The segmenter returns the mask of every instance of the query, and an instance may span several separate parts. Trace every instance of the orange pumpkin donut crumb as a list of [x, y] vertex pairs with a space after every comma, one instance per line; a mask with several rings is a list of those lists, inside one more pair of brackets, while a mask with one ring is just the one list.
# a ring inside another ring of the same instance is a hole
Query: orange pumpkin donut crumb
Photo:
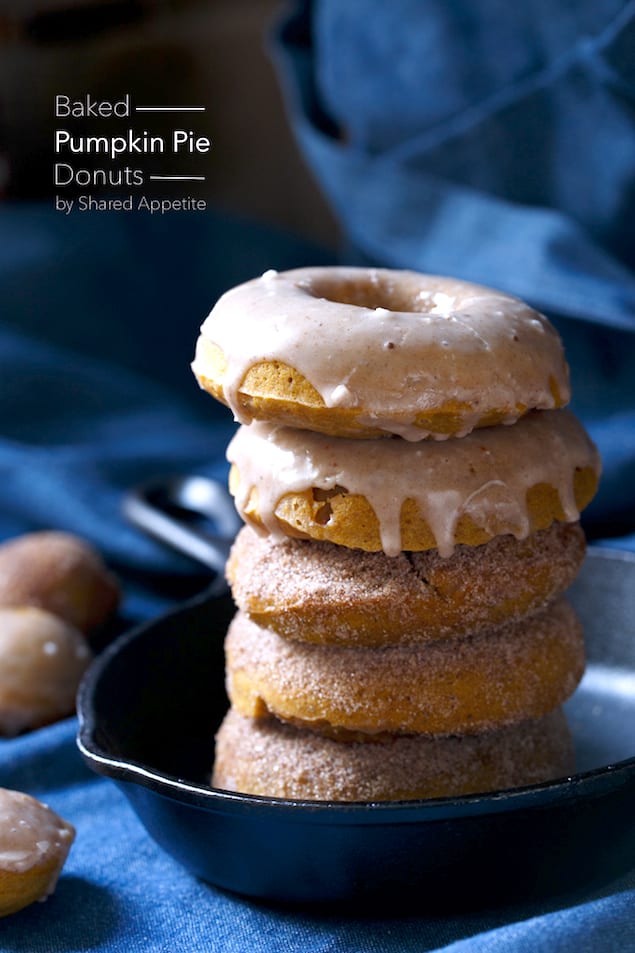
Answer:
[[240, 611], [232, 621], [226, 639], [226, 680], [231, 703], [241, 714], [255, 718], [272, 716], [337, 737], [360, 737], [385, 733], [456, 734], [475, 733], [540, 717], [559, 706], [574, 690], [584, 671], [585, 657], [581, 627], [571, 606], [562, 598], [538, 614], [475, 635], [420, 644], [383, 647], [318, 645], [288, 640], [256, 625]]

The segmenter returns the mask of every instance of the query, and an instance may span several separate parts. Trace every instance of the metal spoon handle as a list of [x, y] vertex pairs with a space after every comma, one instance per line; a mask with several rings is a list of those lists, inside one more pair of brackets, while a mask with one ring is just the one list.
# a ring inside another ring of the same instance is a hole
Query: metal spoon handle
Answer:
[[[123, 511], [130, 522], [150, 535], [211, 569], [223, 580], [225, 564], [231, 543], [241, 523], [229, 495], [221, 484], [209, 478], [197, 476], [187, 476], [160, 479], [143, 484], [130, 490], [123, 499]], [[211, 529], [203, 528], [200, 524], [201, 518], [211, 525]]]

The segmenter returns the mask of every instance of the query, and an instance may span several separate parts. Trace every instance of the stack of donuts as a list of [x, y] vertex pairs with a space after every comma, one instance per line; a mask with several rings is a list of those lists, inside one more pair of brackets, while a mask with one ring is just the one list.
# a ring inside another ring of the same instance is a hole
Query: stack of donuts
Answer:
[[562, 709], [584, 672], [582, 628], [563, 593], [579, 571], [586, 547], [578, 516], [596, 492], [600, 468], [597, 452], [578, 419], [564, 408], [569, 399], [568, 371], [560, 338], [546, 318], [517, 299], [483, 286], [406, 271], [333, 267], [267, 273], [224, 294], [201, 328], [193, 369], [200, 385], [231, 408], [241, 425], [229, 446], [230, 488], [244, 523], [228, 559], [227, 574], [238, 610], [226, 637], [226, 678], [231, 707], [218, 733], [212, 783], [219, 788], [275, 797], [347, 801], [425, 798], [498, 790], [564, 776], [573, 770], [572, 742]]

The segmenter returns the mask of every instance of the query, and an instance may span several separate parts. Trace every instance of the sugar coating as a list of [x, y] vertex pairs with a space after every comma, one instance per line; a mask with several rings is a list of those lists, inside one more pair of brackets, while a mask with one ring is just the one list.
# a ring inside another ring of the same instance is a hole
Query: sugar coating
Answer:
[[217, 735], [215, 767], [212, 782], [216, 787], [271, 797], [344, 801], [373, 801], [441, 797], [505, 789], [565, 776], [573, 770], [573, 749], [570, 732], [560, 708], [542, 718], [474, 736], [393, 736], [374, 743], [345, 743], [272, 719], [251, 719], [230, 709]]
[[352, 732], [372, 733], [391, 732], [437, 734], [478, 732], [546, 714], [564, 701], [575, 690], [584, 670], [584, 648], [581, 628], [574, 611], [563, 597], [544, 610], [523, 620], [483, 631], [478, 635], [432, 641], [419, 644], [382, 647], [325, 645], [291, 641], [253, 623], [243, 612], [236, 614], [226, 637], [226, 673], [228, 693], [232, 703], [243, 715], [258, 717], [268, 714], [334, 734]]
[[256, 622], [286, 637], [311, 642], [350, 645], [382, 645], [420, 641], [472, 633], [502, 622], [517, 620], [543, 607], [574, 580], [585, 554], [585, 537], [578, 523], [555, 523], [548, 529], [536, 532], [522, 542], [507, 534], [477, 547], [457, 546], [453, 555], [444, 559], [434, 550], [388, 557], [382, 552], [370, 553], [320, 541], [293, 539], [275, 540], [244, 527], [237, 536], [226, 567], [236, 604]]
[[[233, 706], [218, 736], [215, 784], [265, 795], [350, 800], [451, 795], [532, 783], [571, 770], [571, 743], [558, 705], [573, 691], [585, 667], [581, 630], [569, 605], [556, 597], [577, 574], [585, 546], [577, 520], [595, 491], [600, 468], [596, 450], [575, 417], [557, 409], [569, 400], [568, 372], [559, 336], [546, 319], [517, 299], [470, 283], [402, 271], [328, 268], [268, 273], [223, 295], [202, 328], [193, 368], [201, 386], [229, 405], [243, 426], [230, 446], [231, 486], [240, 514], [261, 536], [243, 529], [232, 553], [227, 572], [240, 609], [227, 637], [227, 684]], [[390, 434], [406, 439], [356, 440]]]

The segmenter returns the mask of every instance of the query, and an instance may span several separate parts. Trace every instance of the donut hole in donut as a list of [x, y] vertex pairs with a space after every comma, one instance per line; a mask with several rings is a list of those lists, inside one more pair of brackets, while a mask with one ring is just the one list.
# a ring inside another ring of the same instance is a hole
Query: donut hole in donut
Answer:
[[[328, 491], [328, 500], [320, 500], [313, 497], [316, 490], [319, 495], [325, 492], [314, 486], [306, 491], [284, 494], [275, 506], [275, 517], [282, 534], [320, 540], [335, 537], [351, 549], [381, 549], [379, 521], [369, 501], [364, 497], [339, 488]], [[321, 522], [317, 520], [316, 515], [322, 510]]]
[[369, 309], [384, 309], [397, 312], [427, 312], [437, 303], [434, 295], [411, 281], [395, 281], [386, 276], [371, 272], [366, 278], [349, 278], [325, 275], [314, 278], [301, 286], [312, 296], [325, 299], [334, 303], [354, 306]]

